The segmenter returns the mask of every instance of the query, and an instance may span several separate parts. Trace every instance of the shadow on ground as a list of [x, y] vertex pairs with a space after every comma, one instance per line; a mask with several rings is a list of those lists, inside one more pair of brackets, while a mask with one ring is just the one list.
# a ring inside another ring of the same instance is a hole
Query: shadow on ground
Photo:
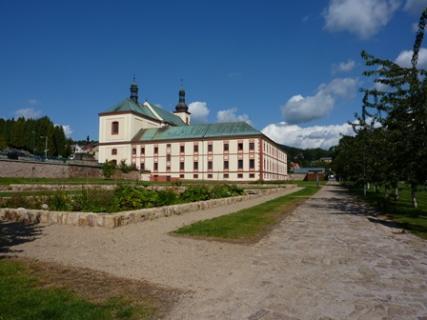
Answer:
[[0, 220], [0, 260], [6, 254], [16, 253], [21, 251], [12, 248], [13, 246], [27, 242], [36, 240], [41, 232], [41, 227], [36, 224], [25, 224], [17, 222], [12, 222], [4, 221]]
[[[335, 186], [329, 189], [333, 196], [327, 198], [315, 197], [305, 204], [313, 208], [317, 208], [326, 209], [329, 214], [345, 214], [363, 216], [367, 216], [368, 220], [373, 223], [377, 223], [391, 228], [404, 229], [415, 233], [416, 234], [427, 234], [427, 229], [424, 225], [401, 221], [392, 220], [391, 215], [386, 212], [389, 210], [383, 210], [375, 207], [359, 199], [343, 187]], [[408, 211], [409, 212], [400, 214], [394, 213], [393, 216], [395, 220], [398, 216], [403, 217], [416, 217], [417, 215]]]

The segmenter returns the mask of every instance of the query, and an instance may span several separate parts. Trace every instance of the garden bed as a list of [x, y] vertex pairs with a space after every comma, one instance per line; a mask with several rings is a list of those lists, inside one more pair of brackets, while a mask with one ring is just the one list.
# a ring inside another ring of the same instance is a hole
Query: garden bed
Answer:
[[173, 215], [179, 215], [184, 213], [207, 209], [252, 199], [263, 195], [276, 193], [284, 188], [273, 188], [271, 189], [262, 189], [254, 190], [251, 194], [221, 198], [165, 206], [123, 211], [114, 213], [100, 212], [64, 211], [53, 211], [37, 209], [15, 208], [4, 208], [0, 209], [0, 219], [25, 223], [37, 223], [60, 224], [95, 227], [114, 228], [126, 225]]

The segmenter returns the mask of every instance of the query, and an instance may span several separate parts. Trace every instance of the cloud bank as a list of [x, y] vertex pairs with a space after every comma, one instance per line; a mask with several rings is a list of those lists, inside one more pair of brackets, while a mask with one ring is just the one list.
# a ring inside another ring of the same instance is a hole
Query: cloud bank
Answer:
[[355, 34], [363, 39], [367, 39], [374, 35], [389, 22], [393, 15], [400, 5], [400, 1], [396, 0], [330, 0], [328, 7], [324, 11], [323, 15], [325, 19], [325, 29], [332, 32], [346, 31]]
[[196, 101], [189, 104], [189, 111], [191, 114], [191, 121], [194, 123], [204, 123], [208, 122], [208, 116], [210, 112], [206, 102], [205, 102]]
[[217, 112], [217, 122], [231, 122], [242, 121], [251, 124], [251, 122], [248, 115], [246, 114], [237, 114], [237, 108], [231, 108], [229, 109], [221, 110]]
[[289, 124], [285, 122], [268, 124], [262, 131], [266, 135], [278, 143], [300, 148], [317, 148], [328, 149], [332, 146], [336, 146], [343, 135], [355, 135], [351, 125], [347, 123], [332, 125], [303, 127], [293, 124]]
[[305, 97], [299, 94], [291, 97], [282, 108], [282, 113], [288, 123], [297, 124], [325, 117], [333, 108], [338, 98], [350, 99], [355, 96], [357, 89], [357, 80], [353, 78], [337, 78], [332, 80], [329, 84], [324, 84], [320, 85], [316, 93], [312, 96], [307, 96]]

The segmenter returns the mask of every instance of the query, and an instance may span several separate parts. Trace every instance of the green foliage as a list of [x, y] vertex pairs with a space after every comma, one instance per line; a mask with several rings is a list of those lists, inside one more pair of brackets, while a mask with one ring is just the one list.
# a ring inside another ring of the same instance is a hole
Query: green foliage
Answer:
[[101, 167], [104, 178], [109, 179], [111, 178], [113, 174], [116, 167], [115, 163], [112, 161], [108, 161], [107, 159], [102, 165], [102, 167]]
[[51, 210], [60, 211], [67, 211], [72, 210], [72, 202], [71, 198], [66, 192], [62, 190], [58, 190], [52, 195], [54, 196], [49, 197], [48, 204], [48, 205]]
[[193, 185], [195, 186], [190, 186], [186, 188], [186, 189], [181, 195], [181, 199], [185, 202], [189, 202], [207, 200], [210, 198], [210, 191], [206, 185]]
[[79, 191], [65, 192], [63, 189], [37, 196], [25, 196], [21, 193], [13, 193], [11, 197], [1, 205], [8, 207], [24, 207], [28, 208], [39, 209], [42, 203], [47, 203], [50, 210], [66, 211], [107, 212], [114, 212], [171, 205], [180, 203], [207, 200], [217, 198], [234, 196], [243, 194], [243, 189], [233, 185], [217, 185], [211, 188], [204, 185], [198, 186], [192, 186], [188, 188], [183, 192], [179, 193], [173, 188], [161, 190], [155, 190], [127, 184], [121, 184], [114, 190], [91, 189], [83, 188]]
[[[365, 185], [365, 191], [368, 183], [384, 186], [384, 188], [397, 188], [399, 181], [406, 181], [411, 187], [413, 206], [417, 206], [416, 194], [418, 186], [424, 184], [427, 178], [427, 70], [418, 67], [418, 56], [424, 36], [424, 30], [427, 19], [427, 9], [425, 9], [420, 18], [413, 49], [412, 66], [408, 68], [400, 66], [393, 61], [377, 58], [363, 51], [362, 56], [365, 61], [366, 66], [372, 68], [364, 72], [365, 77], [373, 77], [373, 82], [382, 85], [383, 89], [364, 89], [364, 95], [361, 117], [356, 114], [357, 120], [353, 124], [356, 134], [354, 138], [345, 137], [341, 140], [339, 145], [335, 150], [335, 156], [333, 167], [341, 178]], [[375, 126], [375, 122], [381, 125]]]
[[127, 165], [125, 160], [122, 160], [119, 165], [119, 169], [124, 173], [128, 173], [132, 171], [136, 171], [137, 170], [135, 164]]
[[80, 320], [91, 319], [95, 320], [132, 319], [150, 319], [152, 315], [148, 308], [141, 306], [133, 306], [122, 299], [118, 298], [95, 304], [87, 301], [65, 289], [49, 288], [43, 288], [34, 277], [30, 276], [29, 273], [21, 263], [5, 260], [0, 260], [0, 319], [13, 319], [18, 320], [41, 319], [63, 320], [68, 319]]
[[26, 150], [34, 154], [43, 155], [45, 147], [45, 141], [43, 137], [48, 136], [48, 156], [58, 156], [67, 157], [71, 152], [70, 147], [71, 141], [66, 139], [62, 126], [57, 126], [47, 117], [43, 117], [38, 119], [27, 119], [23, 118], [13, 119], [0, 119], [0, 149], [2, 149], [6, 146]]
[[[334, 151], [330, 150], [325, 150], [320, 148], [308, 149], [303, 149], [282, 145], [282, 148], [287, 154], [288, 163], [292, 162], [296, 162], [300, 164], [300, 165], [304, 167], [311, 166], [317, 166], [316, 162], [323, 157], [331, 157]], [[322, 161], [321, 166], [326, 165]]]

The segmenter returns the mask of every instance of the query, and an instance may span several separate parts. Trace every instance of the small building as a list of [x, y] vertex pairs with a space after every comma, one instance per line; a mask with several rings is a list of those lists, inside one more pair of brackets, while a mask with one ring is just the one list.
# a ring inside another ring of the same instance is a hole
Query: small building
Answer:
[[109, 109], [99, 114], [99, 162], [112, 161], [118, 164], [123, 160], [129, 165], [134, 165], [151, 180], [172, 180], [179, 179], [194, 180], [245, 181], [268, 180], [286, 180], [288, 176], [287, 169], [287, 155], [278, 144], [261, 132], [245, 122], [216, 123], [208, 124], [191, 124], [191, 116], [185, 101], [185, 92], [182, 87], [179, 91], [179, 100], [174, 112], [169, 112], [147, 101], [140, 103], [138, 99], [138, 87], [136, 83], [132, 83], [130, 88], [131, 96]]

